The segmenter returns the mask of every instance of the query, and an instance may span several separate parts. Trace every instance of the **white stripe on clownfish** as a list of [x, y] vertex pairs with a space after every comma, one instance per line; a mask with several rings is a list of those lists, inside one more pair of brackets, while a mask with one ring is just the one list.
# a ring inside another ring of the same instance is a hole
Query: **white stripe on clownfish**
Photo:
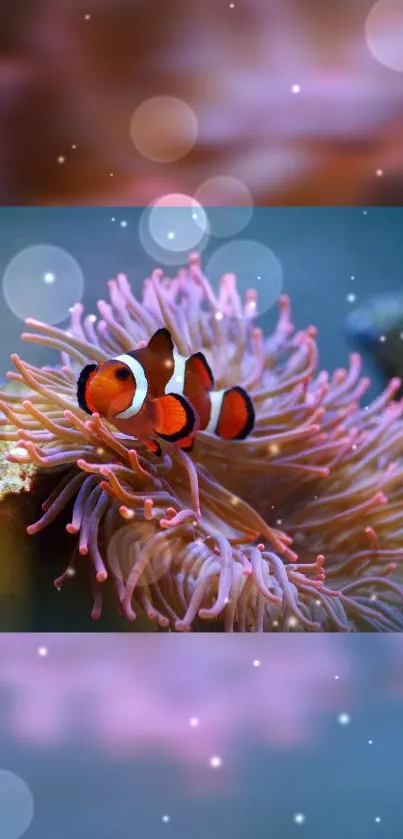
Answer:
[[123, 354], [112, 360], [117, 361], [125, 364], [131, 371], [134, 377], [136, 387], [132, 402], [130, 406], [127, 409], [116, 415], [116, 419], [129, 419], [138, 414], [142, 407], [147, 396], [148, 390], [148, 384], [143, 367], [138, 361], [128, 354]]
[[174, 393], [182, 395], [183, 393], [185, 381], [185, 369], [187, 358], [181, 356], [175, 349], [173, 352], [173, 358], [174, 364], [173, 373], [165, 388], [165, 394]]
[[209, 393], [210, 399], [211, 408], [210, 413], [210, 418], [208, 423], [204, 431], [211, 433], [215, 433], [219, 418], [221, 410], [225, 390], [221, 390], [217, 391], [213, 391]]

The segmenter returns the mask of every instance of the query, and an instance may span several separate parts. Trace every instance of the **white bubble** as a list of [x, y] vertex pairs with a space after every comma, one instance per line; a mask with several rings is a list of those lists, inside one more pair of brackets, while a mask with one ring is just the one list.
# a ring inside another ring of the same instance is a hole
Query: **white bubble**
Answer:
[[46, 657], [48, 653], [48, 649], [46, 647], [42, 646], [38, 648], [38, 655], [41, 657]]
[[351, 293], [347, 295], [347, 301], [351, 303], [355, 302], [356, 298], [356, 295], [352, 293]]
[[[209, 240], [209, 229], [208, 220], [204, 210], [194, 199], [187, 196], [170, 195], [165, 197], [166, 204], [157, 203], [145, 208], [140, 219], [138, 232], [140, 241], [144, 249], [158, 265], [183, 266], [194, 247], [200, 253], [204, 250]], [[196, 219], [191, 217], [196, 215]]]
[[349, 714], [344, 712], [338, 715], [338, 720], [339, 724], [343, 725], [347, 725], [351, 722], [351, 718]]
[[380, 823], [381, 821], [381, 819], [378, 815], [376, 818], [375, 816], [375, 821], [376, 823]]
[[197, 727], [199, 724], [199, 718], [195, 717], [191, 717], [193, 718], [190, 718], [189, 723], [191, 727]]
[[253, 216], [253, 201], [250, 191], [242, 182], [231, 176], [216, 176], [208, 179], [201, 184], [196, 191], [194, 197], [205, 208], [211, 208], [208, 212], [211, 233], [218, 237], [229, 237], [237, 234], [247, 226]]
[[302, 813], [296, 813], [294, 816], [294, 822], [297, 824], [303, 824], [305, 821], [305, 815]]
[[179, 160], [188, 154], [196, 142], [198, 129], [196, 116], [191, 107], [181, 99], [168, 95], [159, 95], [146, 100], [135, 110], [130, 123], [130, 136], [136, 148], [144, 157], [159, 163], [168, 163]]
[[260, 660], [255, 659], [253, 662], [253, 666], [255, 667], [259, 667], [261, 662], [260, 661]]
[[267, 246], [253, 240], [237, 240], [223, 245], [212, 254], [205, 267], [205, 273], [217, 293], [220, 286], [220, 280], [223, 275], [232, 274], [236, 276], [236, 287], [244, 306], [247, 291], [251, 289], [257, 291], [257, 301], [252, 300], [248, 309], [248, 314], [259, 315], [265, 313], [273, 306], [281, 292], [283, 284], [283, 272], [281, 264], [271, 249]]
[[164, 814], [162, 817], [162, 822], [167, 823], [170, 821], [170, 816], [168, 814]]
[[28, 829], [32, 821], [34, 814], [34, 803], [32, 794], [28, 786], [20, 777], [9, 771], [4, 769], [0, 769], [0, 831], [1, 839], [19, 839]]
[[212, 756], [214, 757], [211, 757], [209, 762], [211, 767], [214, 768], [220, 768], [222, 765], [222, 761], [221, 757], [217, 756]]
[[161, 197], [151, 206], [148, 221], [150, 234], [160, 247], [171, 250], [184, 252], [197, 247], [205, 235], [209, 226], [206, 214], [201, 205], [192, 197], [181, 194], [169, 194]]
[[403, 73], [403, 7], [402, 0], [378, 0], [371, 9], [366, 19], [365, 30], [367, 45], [373, 57], [381, 64], [388, 68]]
[[296, 94], [300, 93], [301, 89], [300, 85], [296, 84], [293, 84], [291, 88], [292, 93]]
[[126, 220], [122, 220], [120, 223], [120, 225], [122, 228], [126, 228], [128, 226], [128, 222]]
[[70, 307], [81, 300], [84, 288], [84, 278], [79, 264], [66, 250], [50, 245], [36, 245], [25, 249], [12, 258], [6, 268], [3, 278], [3, 292], [7, 305], [16, 316], [22, 319], [32, 317], [53, 324], [60, 322], [68, 316]]

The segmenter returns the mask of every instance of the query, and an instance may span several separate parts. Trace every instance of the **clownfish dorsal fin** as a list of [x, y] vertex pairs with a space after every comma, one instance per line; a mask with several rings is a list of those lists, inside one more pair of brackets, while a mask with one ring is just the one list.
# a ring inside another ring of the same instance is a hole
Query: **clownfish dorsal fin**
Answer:
[[77, 399], [79, 407], [87, 413], [92, 414], [93, 412], [87, 402], [87, 387], [90, 380], [95, 374], [98, 368], [98, 364], [87, 364], [81, 371], [77, 384]]
[[161, 328], [156, 331], [148, 343], [147, 348], [152, 352], [159, 356], [173, 356], [174, 348], [174, 344], [169, 330], [165, 328]]
[[214, 389], [214, 378], [209, 365], [203, 353], [199, 351], [200, 352], [195, 353], [188, 358], [186, 362], [186, 373], [193, 377], [197, 377], [205, 391], [210, 391]]

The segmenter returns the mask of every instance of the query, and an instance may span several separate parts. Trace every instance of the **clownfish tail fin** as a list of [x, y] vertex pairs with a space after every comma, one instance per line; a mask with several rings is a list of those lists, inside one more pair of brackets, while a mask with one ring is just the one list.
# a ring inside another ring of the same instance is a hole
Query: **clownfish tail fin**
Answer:
[[255, 410], [251, 399], [248, 393], [241, 386], [235, 386], [224, 391], [218, 421], [214, 432], [221, 438], [231, 440], [242, 440], [249, 436], [254, 427], [255, 421]]

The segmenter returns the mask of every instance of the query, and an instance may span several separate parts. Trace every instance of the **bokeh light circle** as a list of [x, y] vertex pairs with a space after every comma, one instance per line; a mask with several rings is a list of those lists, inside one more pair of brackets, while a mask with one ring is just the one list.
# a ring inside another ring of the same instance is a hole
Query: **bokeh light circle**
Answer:
[[42, 244], [29, 247], [21, 251], [13, 257], [6, 267], [3, 278], [3, 292], [7, 305], [16, 316], [22, 319], [32, 317], [54, 325], [68, 317], [71, 306], [80, 301], [84, 290], [84, 277], [78, 262], [65, 250], [52, 245]]
[[[140, 219], [138, 231], [139, 239], [141, 244], [144, 249], [158, 266], [179, 266], [183, 267], [183, 264], [187, 262], [188, 257], [192, 250], [191, 248], [184, 251], [169, 250], [159, 245], [151, 235], [149, 221], [152, 207], [147, 207], [143, 212]], [[207, 232], [198, 243], [197, 250], [200, 254], [204, 250], [209, 240], [209, 236]]]
[[188, 255], [196, 248], [200, 253], [204, 249], [209, 239], [209, 221], [203, 208], [192, 197], [181, 194], [169, 194], [161, 197], [144, 210], [140, 220], [139, 229], [140, 242], [148, 254], [160, 264], [173, 265], [180, 265], [187, 261]]
[[208, 209], [211, 233], [218, 237], [228, 237], [238, 234], [249, 224], [253, 214], [253, 201], [252, 196], [246, 185], [234, 177], [223, 175], [206, 179], [196, 190], [194, 197], [202, 206]]
[[259, 242], [252, 240], [243, 239], [232, 241], [222, 245], [214, 252], [205, 265], [205, 273], [217, 293], [221, 277], [226, 274], [236, 274], [237, 282], [236, 287], [243, 303], [249, 289], [256, 290], [258, 295], [255, 308], [249, 308], [247, 314], [253, 316], [264, 314], [275, 304], [282, 290], [283, 284], [283, 270], [280, 261], [269, 247]]
[[146, 100], [137, 107], [130, 121], [130, 136], [137, 150], [145, 157], [155, 162], [162, 163], [170, 163], [179, 160], [188, 154], [196, 142], [198, 130], [197, 119], [191, 107], [184, 101], [176, 97], [168, 95], [159, 95]]
[[365, 34], [368, 47], [373, 57], [381, 64], [388, 68], [403, 73], [403, 0], [377, 0], [367, 16], [365, 27]]
[[27, 784], [19, 776], [5, 769], [0, 769], [0, 833], [1, 839], [20, 839], [28, 829], [32, 821], [34, 814], [34, 803], [32, 794]]

